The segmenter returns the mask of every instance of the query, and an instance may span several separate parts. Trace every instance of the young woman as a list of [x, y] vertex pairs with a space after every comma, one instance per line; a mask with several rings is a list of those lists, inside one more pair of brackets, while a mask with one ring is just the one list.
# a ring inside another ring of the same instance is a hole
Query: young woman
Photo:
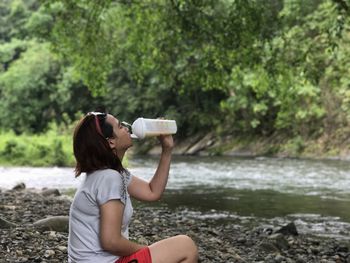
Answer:
[[86, 178], [76, 193], [70, 210], [68, 249], [68, 262], [121, 263], [193, 263], [198, 261], [198, 253], [197, 248], [192, 239], [184, 235], [180, 235], [165, 239], [148, 246], [138, 244], [128, 240], [128, 227], [133, 211], [130, 196], [138, 200], [151, 201], [159, 200], [167, 184], [174, 138], [170, 135], [158, 137], [162, 147], [162, 151], [157, 169], [149, 183], [131, 174], [122, 165], [122, 159], [128, 148], [132, 146], [132, 141], [128, 128], [112, 115], [100, 112], [90, 112], [80, 121], [75, 130], [73, 141], [74, 154], [76, 159], [76, 176], [86, 172]]

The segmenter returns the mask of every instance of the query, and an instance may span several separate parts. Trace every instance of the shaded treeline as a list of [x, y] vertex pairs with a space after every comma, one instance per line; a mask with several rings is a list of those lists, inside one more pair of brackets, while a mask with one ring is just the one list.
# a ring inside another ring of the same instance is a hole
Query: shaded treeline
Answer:
[[349, 129], [350, 111], [350, 38], [348, 8], [347, 1], [315, 0], [254, 1], [232, 0], [152, 0], [141, 1], [23, 0], [3, 0], [0, 5], [1, 18], [0, 23], [0, 122], [1, 130], [13, 130], [17, 133], [28, 132], [38, 133], [47, 130], [49, 122], [70, 124], [79, 114], [102, 104], [122, 119], [130, 121], [139, 116], [151, 117], [164, 116], [177, 119], [181, 136], [187, 136], [198, 132], [211, 130], [219, 134], [242, 134], [264, 136], [279, 134], [289, 137], [312, 138], [323, 136], [341, 141]]

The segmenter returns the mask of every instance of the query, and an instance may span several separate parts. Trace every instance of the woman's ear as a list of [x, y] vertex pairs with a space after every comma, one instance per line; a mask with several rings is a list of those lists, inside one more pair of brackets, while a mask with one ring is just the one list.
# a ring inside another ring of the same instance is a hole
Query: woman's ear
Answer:
[[114, 150], [116, 148], [116, 144], [114, 140], [114, 139], [109, 138], [108, 141], [108, 143], [111, 149]]

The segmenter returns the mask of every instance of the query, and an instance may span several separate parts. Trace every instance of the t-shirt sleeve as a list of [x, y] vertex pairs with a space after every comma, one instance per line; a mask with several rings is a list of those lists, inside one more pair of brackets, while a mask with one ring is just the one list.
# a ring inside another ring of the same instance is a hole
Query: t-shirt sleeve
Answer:
[[125, 179], [123, 179], [121, 174], [116, 171], [108, 170], [103, 174], [99, 175], [100, 176], [101, 176], [100, 184], [98, 186], [96, 193], [97, 193], [96, 198], [98, 204], [101, 205], [105, 204], [107, 201], [115, 199], [116, 200], [120, 200], [125, 206], [126, 200], [126, 188]]
[[131, 174], [129, 170], [126, 170], [125, 177], [126, 175], [125, 179], [126, 177], [126, 182], [127, 188], [129, 186], [132, 180], [133, 175]]

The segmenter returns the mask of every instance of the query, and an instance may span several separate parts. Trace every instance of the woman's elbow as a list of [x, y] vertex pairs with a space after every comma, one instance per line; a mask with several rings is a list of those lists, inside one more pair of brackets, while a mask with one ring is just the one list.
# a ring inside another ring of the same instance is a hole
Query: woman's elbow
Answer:
[[101, 246], [103, 250], [107, 251], [111, 251], [113, 247], [113, 243], [114, 243], [111, 239], [101, 238], [100, 241]]
[[148, 201], [155, 202], [155, 201], [159, 201], [162, 197], [162, 193], [153, 193], [149, 195]]
[[104, 237], [100, 238], [100, 242], [102, 249], [109, 252], [114, 254], [114, 253], [118, 252], [118, 244], [121, 242], [117, 242], [119, 241], [115, 239], [117, 238], [102, 238]]

